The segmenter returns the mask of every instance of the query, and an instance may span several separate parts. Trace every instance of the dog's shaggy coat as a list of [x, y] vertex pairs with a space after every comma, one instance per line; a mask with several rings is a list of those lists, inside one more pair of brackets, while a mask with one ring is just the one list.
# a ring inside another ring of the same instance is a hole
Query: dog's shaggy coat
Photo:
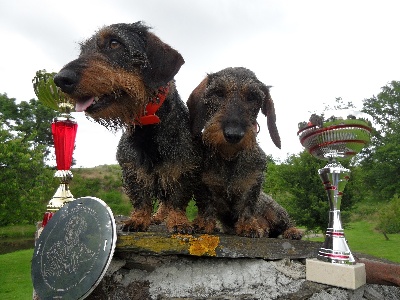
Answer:
[[[132, 203], [134, 209], [130, 219], [125, 226], [125, 230], [146, 230], [150, 224], [153, 206], [152, 201], [157, 198], [161, 203], [158, 213], [153, 217], [153, 221], [160, 222], [166, 219], [167, 228], [172, 232], [191, 232], [191, 225], [186, 216], [185, 209], [192, 195], [192, 174], [198, 163], [195, 154], [189, 130], [189, 118], [187, 108], [180, 98], [173, 79], [184, 62], [180, 54], [149, 31], [147, 26], [139, 22], [131, 24], [115, 24], [102, 28], [81, 45], [81, 52], [78, 58], [67, 64], [55, 77], [55, 83], [76, 102], [76, 111], [83, 111], [94, 120], [107, 127], [115, 130], [120, 128], [124, 129], [117, 151], [117, 160], [122, 168], [124, 188]], [[149, 104], [157, 106], [165, 99], [155, 115], [148, 115]], [[101, 152], [101, 137], [99, 137], [99, 145], [92, 151]], [[159, 118], [160, 122], [155, 124], [147, 124], [149, 119], [154, 120]]]
[[285, 238], [300, 239], [302, 234], [295, 228], [286, 211], [269, 196], [262, 192], [262, 186], [265, 175], [264, 171], [266, 167], [266, 155], [258, 144], [256, 139], [258, 129], [257, 116], [260, 110], [267, 118], [268, 129], [272, 139], [276, 146], [280, 148], [280, 139], [276, 124], [274, 104], [270, 95], [269, 88], [257, 79], [253, 72], [244, 68], [228, 68], [219, 72], [208, 75], [191, 94], [187, 102], [189, 108], [191, 131], [198, 148], [202, 150], [202, 167], [200, 185], [195, 195], [200, 214], [195, 221], [195, 227], [202, 231], [210, 233], [217, 229], [219, 222], [225, 232], [234, 232], [239, 235], [253, 237], [260, 237], [264, 236], [275, 237], [282, 234]]

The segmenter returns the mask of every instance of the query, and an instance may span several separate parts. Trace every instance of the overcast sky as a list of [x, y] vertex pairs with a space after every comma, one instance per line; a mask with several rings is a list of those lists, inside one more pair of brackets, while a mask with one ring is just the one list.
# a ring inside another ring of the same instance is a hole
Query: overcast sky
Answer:
[[[345, 102], [351, 101], [361, 110], [363, 100], [379, 93], [382, 86], [393, 80], [400, 80], [400, 16], [400, 1], [344, 1], [224, 0], [124, 0], [68, 1], [20, 0], [16, 1], [0, 0], [0, 35], [2, 42], [0, 50], [0, 92], [20, 101], [27, 101], [35, 97], [31, 82], [37, 70], [59, 71], [64, 65], [78, 56], [80, 43], [104, 25], [142, 21], [151, 26], [154, 33], [181, 53], [186, 62], [176, 77], [178, 91], [185, 102], [191, 92], [208, 73], [218, 71], [226, 67], [246, 67], [252, 70], [263, 83], [273, 86], [271, 93], [275, 103], [278, 127], [282, 141], [282, 150], [277, 149], [271, 141], [266, 126], [265, 117], [259, 115], [261, 130], [258, 139], [265, 152], [281, 159], [302, 150], [296, 134], [298, 122], [307, 120], [311, 112], [321, 112], [327, 104], [334, 103], [336, 97], [342, 97]], [[74, 113], [78, 123], [75, 157], [78, 167], [116, 163], [115, 154], [120, 133], [113, 134], [98, 124], [87, 120], [82, 113]]]

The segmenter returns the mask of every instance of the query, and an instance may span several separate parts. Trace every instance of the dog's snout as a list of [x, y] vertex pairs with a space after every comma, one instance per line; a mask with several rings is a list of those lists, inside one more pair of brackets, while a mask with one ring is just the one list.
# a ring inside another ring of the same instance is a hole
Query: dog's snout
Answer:
[[240, 142], [244, 136], [245, 135], [245, 131], [241, 128], [236, 126], [227, 126], [223, 131], [223, 132], [225, 139], [228, 143], [235, 144]]
[[54, 81], [55, 83], [63, 92], [68, 93], [72, 93], [75, 89], [79, 79], [77, 73], [72, 70], [68, 69], [64, 69], [54, 76]]

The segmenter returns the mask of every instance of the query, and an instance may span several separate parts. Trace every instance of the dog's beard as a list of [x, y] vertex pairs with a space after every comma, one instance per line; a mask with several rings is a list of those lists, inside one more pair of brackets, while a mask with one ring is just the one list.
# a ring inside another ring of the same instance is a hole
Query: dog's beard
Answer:
[[218, 116], [216, 116], [208, 122], [205, 127], [202, 134], [202, 138], [204, 143], [214, 149], [218, 153], [226, 160], [231, 160], [235, 158], [240, 153], [244, 151], [250, 151], [255, 148], [257, 144], [255, 131], [252, 126], [248, 127], [245, 134], [241, 140], [237, 143], [231, 143], [227, 142], [224, 136], [220, 121]]
[[83, 72], [79, 85], [76, 92], [73, 96], [76, 102], [76, 108], [86, 111], [84, 112], [97, 122], [110, 129], [116, 129], [130, 125], [136, 119], [144, 114], [144, 109], [149, 100], [151, 94], [146, 88], [140, 76], [134, 73], [121, 69], [116, 69], [112, 68], [105, 62], [100, 60], [91, 63]]
[[126, 94], [119, 94], [113, 101], [102, 107], [96, 108], [96, 105], [92, 108], [90, 107], [85, 111], [86, 115], [93, 119], [95, 121], [109, 129], [114, 130], [114, 131], [128, 126], [133, 124], [135, 119], [143, 115], [144, 110], [144, 106], [138, 108], [134, 108], [137, 103], [134, 97]]

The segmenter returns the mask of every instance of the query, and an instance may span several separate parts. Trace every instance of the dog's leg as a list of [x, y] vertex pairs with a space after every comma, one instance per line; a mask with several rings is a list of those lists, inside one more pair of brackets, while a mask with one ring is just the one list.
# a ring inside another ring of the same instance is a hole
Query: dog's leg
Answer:
[[138, 172], [137, 167], [130, 163], [125, 163], [122, 167], [123, 184], [125, 192], [128, 196], [132, 204], [133, 208], [131, 215], [129, 220], [125, 222], [123, 229], [125, 231], [146, 231], [151, 223], [151, 217], [153, 208], [152, 205], [152, 190], [151, 186], [150, 181], [143, 180], [144, 176], [141, 177], [141, 180], [138, 179]]
[[168, 213], [166, 219], [166, 226], [169, 232], [175, 233], [190, 234], [194, 231], [191, 223], [187, 217], [186, 212], [186, 208], [191, 196], [190, 192], [187, 189], [188, 184], [184, 182], [186, 179], [181, 176], [181, 180], [178, 180], [170, 193], [166, 195], [165, 202], [168, 208]]
[[125, 190], [129, 197], [133, 206], [133, 210], [130, 216], [130, 219], [126, 221], [122, 231], [146, 231], [151, 223], [152, 207], [152, 203], [151, 199], [147, 194], [147, 197], [143, 195], [139, 196], [137, 195], [132, 195], [132, 190], [128, 190], [128, 186], [125, 186]]
[[275, 238], [282, 234], [282, 238], [300, 240], [302, 237], [302, 232], [294, 226], [292, 221], [289, 216], [286, 210], [280, 205], [271, 197], [262, 192], [259, 199], [259, 211], [261, 211], [263, 216], [268, 223], [270, 228], [270, 232], [269, 236]]
[[200, 178], [197, 182], [195, 191], [194, 192], [194, 196], [198, 210], [198, 213], [196, 217], [193, 221], [193, 227], [195, 232], [211, 234], [215, 231], [217, 222], [215, 209], [212, 203], [212, 196], [207, 186], [201, 183]]
[[199, 214], [195, 219], [193, 222], [194, 229], [197, 233], [198, 232], [210, 234], [220, 230], [217, 230], [217, 219], [214, 217], [206, 217], [202, 214]]
[[[165, 221], [165, 224], [169, 232], [174, 233], [192, 233], [192, 226], [186, 215], [186, 208], [192, 196], [191, 184], [192, 176], [192, 168], [189, 163], [183, 164], [179, 162], [178, 158], [174, 159], [168, 156], [168, 161], [165, 157], [163, 163], [153, 170], [154, 174], [155, 189], [158, 191], [156, 197], [159, 201], [160, 205], [156, 213], [153, 215], [152, 220], [155, 223], [161, 223]], [[182, 148], [183, 150], [179, 153], [186, 153], [186, 149]], [[179, 146], [183, 147], [183, 143]]]
[[282, 235], [284, 239], [300, 240], [302, 237], [302, 232], [298, 229], [294, 227], [289, 227], [288, 229], [284, 231]]
[[[194, 221], [193, 222], [193, 226], [195, 231], [198, 232], [210, 234], [211, 234], [220, 230], [217, 229], [217, 219], [215, 209], [212, 205], [209, 205], [205, 207], [202, 205], [198, 205], [198, 214]], [[201, 200], [201, 203], [203, 204], [205, 201], [209, 203], [209, 201], [203, 200]]]
[[235, 225], [235, 231], [237, 235], [254, 238], [268, 236], [270, 230], [269, 225], [266, 219], [258, 213], [256, 206], [257, 206], [256, 201], [254, 201], [254, 194], [245, 200], [239, 201], [242, 205], [247, 203], [244, 208], [239, 209], [240, 213], [238, 220]]
[[235, 209], [238, 213], [238, 220], [235, 225], [235, 231], [237, 235], [249, 237], [261, 237], [268, 236], [269, 232], [269, 223], [261, 216], [258, 204], [260, 200], [259, 197], [264, 175], [263, 172], [263, 168], [247, 174], [246, 178], [240, 178], [239, 182], [242, 184], [235, 196], [237, 198], [234, 203], [236, 203]]
[[302, 237], [302, 233], [300, 230], [293, 226], [291, 221], [286, 211], [280, 206], [273, 205], [266, 208], [263, 214], [264, 218], [268, 223], [270, 228], [270, 232], [269, 237], [275, 238], [281, 235], [283, 238], [287, 239], [300, 240]]
[[186, 212], [178, 208], [174, 208], [172, 204], [164, 200], [159, 202], [160, 203], [156, 213], [151, 218], [153, 224], [159, 224], [165, 221], [166, 222], [166, 226], [169, 232], [176, 233], [192, 233], [192, 226], [189, 221], [186, 215]]
[[166, 225], [169, 232], [179, 233], [183, 233], [191, 234], [193, 230], [192, 231], [192, 226], [188, 219], [186, 215], [186, 212], [181, 209], [176, 208], [172, 208], [169, 212], [167, 217], [166, 220]]
[[135, 208], [132, 212], [129, 220], [125, 221], [125, 224], [123, 228], [123, 231], [146, 231], [148, 228], [150, 224], [152, 210], [150, 205], [150, 207], [144, 207], [136, 209]]
[[237, 235], [248, 237], [252, 237], [252, 238], [268, 236], [269, 232], [269, 229], [268, 224], [266, 220], [260, 216], [257, 217], [251, 216], [248, 217], [242, 216], [235, 225], [235, 231]]

